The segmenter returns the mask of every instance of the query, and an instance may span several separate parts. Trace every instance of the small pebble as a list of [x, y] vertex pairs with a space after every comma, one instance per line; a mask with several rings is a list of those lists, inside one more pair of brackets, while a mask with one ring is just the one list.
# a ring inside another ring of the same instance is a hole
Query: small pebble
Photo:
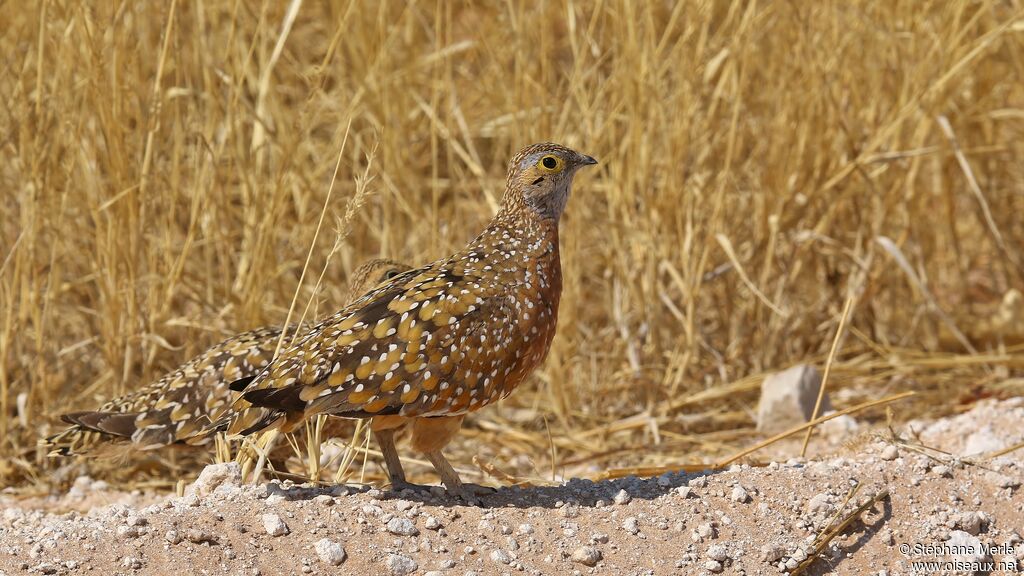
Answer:
[[491, 560], [497, 563], [504, 564], [510, 564], [513, 560], [509, 553], [501, 549], [494, 549], [490, 554]]
[[885, 446], [881, 452], [880, 456], [883, 460], [888, 461], [892, 461], [896, 459], [899, 455], [899, 451], [895, 446], [890, 444]]
[[716, 544], [711, 546], [707, 549], [706, 556], [711, 560], [722, 562], [728, 558], [728, 551], [725, 545], [720, 544]]
[[267, 513], [262, 515], [262, 523], [267, 533], [271, 536], [281, 536], [289, 533], [289, 528], [279, 515], [272, 513]]
[[571, 556], [571, 560], [576, 563], [591, 567], [592, 567], [602, 560], [603, 556], [600, 550], [593, 546], [582, 546], [574, 551]]
[[394, 576], [404, 576], [417, 571], [419, 567], [415, 560], [407, 556], [399, 554], [389, 554], [387, 560], [387, 566], [390, 573]]
[[190, 543], [199, 544], [206, 542], [215, 543], [216, 539], [211, 535], [200, 529], [194, 528], [186, 530], [185, 537]]
[[620, 489], [618, 493], [616, 493], [612, 500], [617, 504], [622, 505], [628, 504], [632, 499], [631, 495], [624, 489]]
[[783, 547], [776, 544], [766, 544], [760, 548], [761, 556], [761, 560], [768, 563], [774, 563], [781, 559], [784, 555], [785, 551]]
[[386, 526], [387, 531], [395, 535], [410, 536], [417, 536], [420, 532], [409, 519], [396, 517], [391, 519]]
[[750, 497], [748, 493], [744, 487], [740, 485], [736, 485], [733, 489], [731, 495], [731, 499], [736, 502], [741, 503], [746, 503], [750, 501]]
[[343, 563], [346, 558], [346, 553], [344, 549], [339, 543], [326, 539], [321, 539], [314, 546], [316, 552], [321, 561], [331, 566], [337, 566]]

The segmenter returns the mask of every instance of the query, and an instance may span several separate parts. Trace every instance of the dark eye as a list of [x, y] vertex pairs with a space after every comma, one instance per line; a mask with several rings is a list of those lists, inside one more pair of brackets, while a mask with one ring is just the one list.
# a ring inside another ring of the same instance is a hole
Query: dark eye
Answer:
[[558, 164], [557, 160], [551, 156], [547, 156], [542, 159], [542, 164], [545, 168], [550, 169], [555, 169]]
[[392, 269], [385, 272], [384, 277], [386, 279], [391, 279], [399, 275], [400, 271], [396, 269]]

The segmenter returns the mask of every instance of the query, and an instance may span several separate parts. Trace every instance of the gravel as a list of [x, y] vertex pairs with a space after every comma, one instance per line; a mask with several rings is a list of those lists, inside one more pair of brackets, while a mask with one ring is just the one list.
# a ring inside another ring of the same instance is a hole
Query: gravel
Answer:
[[[846, 513], [880, 490], [889, 490], [890, 499], [861, 515], [858, 531], [837, 537], [811, 571], [832, 569], [842, 573], [903, 574], [908, 560], [896, 547], [903, 544], [950, 542], [971, 549], [1020, 541], [1020, 526], [1024, 526], [1024, 464], [1015, 453], [977, 466], [963, 466], [953, 458], [938, 462], [909, 451], [891, 461], [879, 458], [884, 445], [847, 443], [837, 455], [825, 457], [812, 442], [811, 457], [758, 467], [736, 465], [727, 470], [598, 481], [571, 480], [560, 485], [508, 488], [480, 498], [482, 506], [470, 506], [441, 494], [395, 494], [388, 491], [306, 485], [274, 480], [261, 485], [235, 484], [226, 468], [205, 478], [224, 478], [215, 488], [182, 498], [151, 492], [120, 492], [83, 476], [66, 493], [43, 497], [0, 492], [0, 573], [13, 574], [234, 574], [421, 574], [433, 571], [455, 576], [471, 573], [533, 576], [540, 574], [776, 574], [808, 557], [809, 542], [836, 513]], [[985, 402], [963, 414], [915, 428], [928, 446], [957, 448], [973, 430], [989, 422], [1007, 445], [1024, 440], [1024, 431], [1011, 425], [1024, 420], [1024, 404]], [[857, 496], [840, 511], [853, 480], [860, 486]], [[739, 486], [753, 503], [741, 503], [732, 497]], [[627, 503], [610, 505], [621, 492], [630, 496]], [[798, 438], [781, 461], [801, 449]], [[948, 466], [950, 475], [936, 473], [936, 466]], [[948, 560], [926, 555], [913, 560]], [[864, 540], [856, 534], [876, 534]]]

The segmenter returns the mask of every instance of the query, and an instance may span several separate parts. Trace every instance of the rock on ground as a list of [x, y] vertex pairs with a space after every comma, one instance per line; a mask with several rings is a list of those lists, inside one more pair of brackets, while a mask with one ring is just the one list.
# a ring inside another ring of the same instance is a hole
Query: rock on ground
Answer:
[[[767, 376], [762, 384], [757, 417], [757, 431], [767, 434], [774, 434], [786, 430], [810, 420], [812, 415], [821, 385], [821, 376], [812, 365], [798, 365], [784, 371]], [[827, 394], [822, 401], [819, 414], [823, 414], [831, 409]]]
[[316, 543], [314, 548], [321, 561], [330, 566], [336, 566], [342, 564], [346, 557], [346, 552], [340, 544], [332, 541], [325, 538], [320, 540]]

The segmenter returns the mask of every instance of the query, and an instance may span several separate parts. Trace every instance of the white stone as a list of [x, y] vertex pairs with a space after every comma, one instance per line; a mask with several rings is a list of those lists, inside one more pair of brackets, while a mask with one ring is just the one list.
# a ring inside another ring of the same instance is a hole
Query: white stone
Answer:
[[761, 556], [761, 560], [768, 563], [774, 563], [781, 559], [784, 555], [785, 551], [783, 547], [777, 544], [766, 544], [760, 548]]
[[272, 513], [267, 513], [262, 515], [262, 523], [268, 535], [275, 536], [280, 536], [288, 534], [289, 530], [288, 526], [279, 515]]
[[748, 493], [744, 487], [740, 485], [736, 485], [733, 489], [731, 495], [731, 499], [736, 502], [741, 503], [746, 503], [750, 501], [750, 497]]
[[[758, 410], [757, 431], [767, 434], [778, 433], [810, 420], [814, 409], [821, 383], [821, 376], [815, 368], [809, 365], [798, 365], [784, 371], [772, 374], [765, 378], [761, 386], [761, 393]], [[822, 400], [819, 416], [832, 409], [827, 394]]]
[[415, 536], [419, 534], [419, 530], [415, 526], [410, 520], [405, 518], [396, 517], [389, 520], [386, 526], [387, 531], [395, 535], [410, 536]]
[[955, 518], [955, 526], [971, 535], [976, 535], [980, 534], [983, 528], [988, 524], [989, 518], [985, 513], [978, 511], [966, 512], [958, 514]]
[[345, 550], [339, 543], [331, 541], [327, 539], [321, 539], [314, 546], [316, 552], [321, 561], [332, 566], [337, 566], [343, 563], [347, 556]]
[[714, 560], [720, 562], [725, 561], [728, 557], [728, 551], [725, 545], [719, 544], [714, 544], [716, 545], [709, 546], [707, 550], [706, 555], [710, 560]]
[[509, 553], [499, 548], [494, 550], [490, 554], [490, 559], [494, 562], [507, 565], [511, 563], [513, 559], [512, 558]]
[[399, 554], [389, 554], [387, 560], [387, 566], [390, 573], [394, 576], [404, 576], [417, 571], [419, 567], [416, 561], [407, 556]]
[[571, 560], [576, 563], [591, 567], [595, 566], [603, 557], [603, 556], [600, 550], [593, 546], [582, 546], [574, 551], [571, 556]]
[[888, 461], [892, 461], [896, 459], [899, 455], [898, 449], [893, 445], [886, 445], [882, 450], [880, 456], [883, 460]]
[[979, 538], [964, 531], [960, 530], [953, 530], [950, 533], [946, 543], [951, 549], [955, 549], [963, 552], [961, 553], [952, 555], [951, 559], [964, 563], [971, 564], [976, 564], [989, 561], [991, 558], [984, 545]]
[[812, 497], [808, 502], [807, 509], [812, 513], [822, 512], [827, 514], [833, 511], [830, 501], [829, 494], [821, 493]]
[[236, 462], [207, 465], [202, 471], [196, 481], [185, 490], [185, 497], [195, 496], [200, 497], [208, 495], [222, 485], [228, 485], [241, 486], [241, 466]]

